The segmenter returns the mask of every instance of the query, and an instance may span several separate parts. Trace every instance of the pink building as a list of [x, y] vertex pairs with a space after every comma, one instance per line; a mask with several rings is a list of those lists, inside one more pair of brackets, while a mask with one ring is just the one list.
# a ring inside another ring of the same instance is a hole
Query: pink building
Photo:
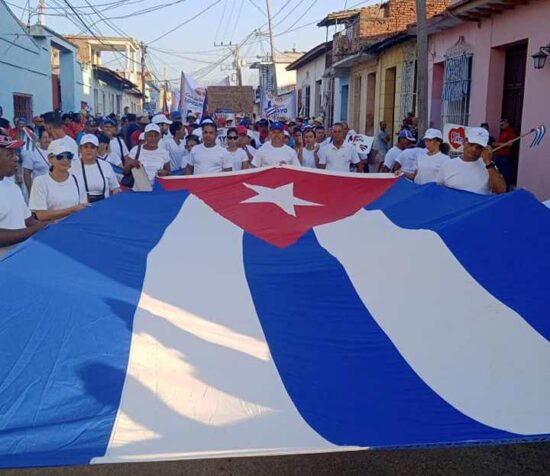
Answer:
[[[487, 122], [494, 137], [498, 138], [500, 117], [506, 117], [517, 131], [524, 132], [543, 123], [550, 128], [550, 60], [543, 69], [535, 69], [532, 55], [539, 52], [540, 47], [550, 45], [550, 0], [460, 0], [455, 2], [443, 13], [429, 20], [429, 57], [430, 119], [434, 126], [442, 127], [446, 122], [474, 126]], [[541, 200], [550, 199], [550, 136], [537, 148], [529, 148], [531, 137], [522, 140], [515, 152], [517, 160], [517, 185], [531, 191]]]

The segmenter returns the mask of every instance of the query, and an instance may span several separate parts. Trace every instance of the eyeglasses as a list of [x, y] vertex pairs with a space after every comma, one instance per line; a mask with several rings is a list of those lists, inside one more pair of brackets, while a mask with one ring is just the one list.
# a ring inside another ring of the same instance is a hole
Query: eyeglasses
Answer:
[[57, 155], [54, 157], [58, 160], [65, 160], [63, 159], [72, 160], [73, 158], [73, 154], [69, 152], [70, 153], [65, 153]]
[[238, 136], [227, 136], [227, 139], [230, 140], [237, 140], [238, 138]]

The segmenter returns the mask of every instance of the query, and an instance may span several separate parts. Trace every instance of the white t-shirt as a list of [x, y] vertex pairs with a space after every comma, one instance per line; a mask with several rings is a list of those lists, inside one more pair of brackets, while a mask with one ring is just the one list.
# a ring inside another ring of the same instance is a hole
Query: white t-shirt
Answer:
[[33, 180], [38, 176], [43, 175], [49, 172], [50, 165], [48, 161], [48, 154], [47, 150], [34, 148], [36, 149], [24, 150], [22, 153], [22, 164], [23, 168], [32, 171], [31, 176]]
[[425, 153], [418, 156], [417, 171], [414, 182], [417, 184], [422, 185], [431, 182], [435, 182], [439, 171], [443, 163], [448, 160], [451, 160], [449, 156], [440, 152], [430, 156], [425, 149]]
[[226, 154], [226, 150], [218, 144], [212, 147], [207, 147], [203, 144], [200, 144], [193, 147], [188, 157], [188, 164], [194, 167], [194, 175], [207, 174], [223, 172], [224, 169], [232, 168], [233, 164], [232, 157]]
[[418, 156], [425, 154], [425, 149], [415, 147], [413, 148], [409, 148], [404, 150], [396, 157], [395, 162], [396, 162], [402, 165], [400, 171], [413, 174], [417, 169], [418, 165]]
[[5, 180], [0, 180], [0, 229], [14, 230], [26, 228], [25, 220], [31, 216], [31, 213], [24, 200], [21, 190], [13, 181]]
[[174, 171], [179, 170], [185, 167], [187, 163], [186, 156], [188, 155], [188, 151], [185, 147], [185, 141], [183, 138], [178, 145], [172, 136], [164, 136], [158, 145], [161, 146], [169, 153], [171, 170]]
[[252, 158], [256, 155], [257, 151], [254, 147], [250, 145], [245, 145], [246, 149], [250, 154], [252, 157]]
[[302, 150], [302, 155], [303, 159], [302, 166], [312, 168], [316, 168], [316, 166], [314, 154], [314, 150], [308, 150], [305, 146]]
[[492, 194], [489, 184], [489, 174], [485, 164], [481, 158], [473, 162], [467, 162], [458, 157], [457, 158], [446, 161], [440, 167], [436, 180], [437, 183], [452, 188], [480, 194]]
[[283, 163], [287, 165], [297, 166], [301, 165], [297, 157], [295, 150], [286, 145], [279, 147], [275, 147], [270, 143], [266, 142], [256, 153], [252, 161], [252, 165], [255, 167], [277, 166]]
[[170, 156], [166, 150], [160, 146], [153, 150], [147, 150], [142, 146], [134, 146], [128, 155], [133, 159], [136, 159], [138, 148], [141, 148], [140, 153], [137, 159], [143, 167], [152, 185], [154, 183], [158, 170], [162, 169], [166, 163], [170, 163]]
[[[86, 180], [84, 180], [84, 175], [82, 171], [82, 166], [83, 164], [81, 160], [72, 160], [70, 172], [76, 176], [85, 187], [87, 182], [88, 188], [87, 193], [94, 196], [98, 196], [104, 193], [105, 197], [109, 197], [111, 190], [119, 188], [119, 184], [111, 164], [101, 159], [98, 159], [95, 164], [84, 164], [84, 168]], [[103, 175], [100, 172], [100, 167]]]
[[[109, 146], [109, 152], [107, 156], [106, 155], [106, 160], [116, 166], [122, 167], [123, 163], [122, 158], [128, 156], [129, 152], [124, 140], [119, 137], [115, 137], [111, 139]], [[121, 158], [121, 147], [123, 156]]]
[[393, 167], [395, 164], [396, 158], [404, 151], [396, 146], [393, 146], [386, 154], [384, 160], [384, 166], [385, 166], [391, 171]]
[[61, 210], [83, 203], [87, 203], [87, 198], [84, 184], [72, 174], [63, 182], [58, 182], [52, 179], [49, 173], [38, 177], [34, 180], [29, 201], [29, 208], [34, 211], [53, 210]]
[[361, 161], [357, 152], [356, 148], [352, 145], [344, 142], [340, 148], [338, 148], [332, 143], [320, 149], [318, 153], [320, 165], [326, 165], [326, 170], [346, 172], [350, 172], [350, 168], [351, 164], [357, 164]]
[[65, 150], [73, 153], [74, 158], [78, 158], [79, 154], [78, 146], [75, 140], [66, 134], [63, 138], [52, 140], [49, 147], [50, 148], [58, 144], [64, 146]]
[[232, 152], [226, 149], [225, 152], [231, 157], [232, 163], [232, 170], [234, 171], [241, 170], [243, 162], [248, 162], [249, 160], [247, 155], [245, 151], [241, 148], [237, 148], [236, 150]]

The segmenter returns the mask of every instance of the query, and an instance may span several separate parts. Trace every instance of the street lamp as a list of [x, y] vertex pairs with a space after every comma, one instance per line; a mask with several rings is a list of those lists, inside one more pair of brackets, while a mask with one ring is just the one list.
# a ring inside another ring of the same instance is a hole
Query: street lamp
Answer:
[[545, 65], [546, 60], [548, 56], [548, 53], [550, 53], [550, 44], [545, 46], [540, 47], [539, 52], [536, 53], [531, 56], [533, 58], [534, 66], [535, 70], [543, 69]]

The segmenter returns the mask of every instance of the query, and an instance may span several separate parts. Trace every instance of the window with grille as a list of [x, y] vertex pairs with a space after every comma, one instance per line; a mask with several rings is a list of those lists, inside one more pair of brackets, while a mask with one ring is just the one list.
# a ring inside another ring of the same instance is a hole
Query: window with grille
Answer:
[[444, 71], [444, 78], [442, 94], [442, 124], [452, 123], [453, 124], [468, 125], [469, 121], [469, 112], [471, 85], [472, 63], [472, 53], [465, 53], [460, 55], [452, 57], [448, 57], [445, 62]]
[[19, 118], [25, 118], [28, 122], [32, 117], [32, 96], [24, 94], [13, 94], [13, 103], [14, 117]]
[[416, 116], [416, 112], [417, 70], [417, 60], [408, 60], [403, 63], [402, 81], [401, 86], [400, 109], [401, 119], [405, 118], [409, 112]]
[[310, 115], [310, 104], [311, 90], [310, 86], [306, 86], [305, 91], [305, 102], [304, 113], [306, 117], [309, 117]]

